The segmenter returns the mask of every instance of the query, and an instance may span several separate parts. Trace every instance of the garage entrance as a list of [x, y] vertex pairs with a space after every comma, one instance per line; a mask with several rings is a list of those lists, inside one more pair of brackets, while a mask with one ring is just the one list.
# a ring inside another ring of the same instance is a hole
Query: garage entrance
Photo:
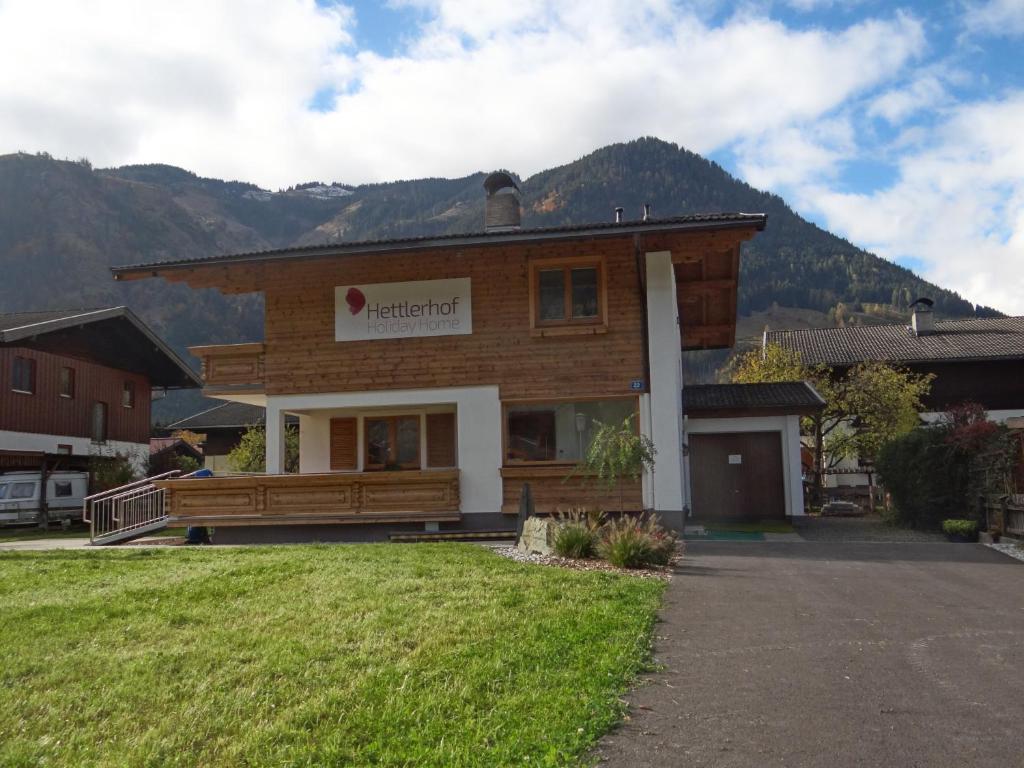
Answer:
[[737, 433], [691, 434], [689, 438], [693, 515], [699, 523], [717, 520], [786, 519], [786, 511], [783, 475], [782, 437], [780, 432], [741, 432]]

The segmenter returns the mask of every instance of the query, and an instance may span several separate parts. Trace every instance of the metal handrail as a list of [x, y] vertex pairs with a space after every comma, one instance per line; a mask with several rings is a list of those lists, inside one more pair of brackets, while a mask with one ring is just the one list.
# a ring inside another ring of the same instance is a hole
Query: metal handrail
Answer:
[[130, 483], [93, 494], [84, 498], [82, 502], [87, 502], [97, 500], [106, 496], [118, 494], [132, 488], [143, 485], [150, 484], [154, 481], [180, 475], [181, 470], [172, 470], [161, 474], [141, 479]]
[[[173, 470], [135, 481], [88, 496], [83, 501], [83, 521], [90, 525], [90, 539], [95, 543], [100, 540], [142, 529], [148, 526], [166, 521], [167, 517], [164, 507], [165, 489], [155, 487], [155, 481], [182, 477], [181, 470]], [[183, 477], [190, 477], [197, 473], [191, 473]]]

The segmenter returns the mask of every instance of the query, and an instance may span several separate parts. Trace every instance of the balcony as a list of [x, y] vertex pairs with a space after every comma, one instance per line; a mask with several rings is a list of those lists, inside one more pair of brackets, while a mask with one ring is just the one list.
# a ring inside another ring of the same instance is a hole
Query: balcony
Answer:
[[264, 369], [265, 347], [264, 343], [243, 343], [245, 344], [198, 346], [189, 348], [190, 353], [201, 360], [201, 374], [204, 384], [204, 395], [254, 394], [259, 395], [264, 393]]
[[459, 470], [453, 470], [235, 476], [162, 480], [153, 484], [167, 490], [166, 509], [170, 525], [227, 526], [425, 522], [460, 521]]

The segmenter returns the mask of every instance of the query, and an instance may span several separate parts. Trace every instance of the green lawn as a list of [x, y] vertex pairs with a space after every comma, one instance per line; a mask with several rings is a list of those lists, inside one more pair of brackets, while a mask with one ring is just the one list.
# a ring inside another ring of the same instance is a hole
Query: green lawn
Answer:
[[474, 766], [574, 764], [621, 715], [620, 695], [648, 661], [650, 637], [664, 584], [630, 577], [517, 564], [471, 544], [390, 544], [228, 549], [190, 548], [0, 553], [0, 765], [293, 766], [401, 765]]

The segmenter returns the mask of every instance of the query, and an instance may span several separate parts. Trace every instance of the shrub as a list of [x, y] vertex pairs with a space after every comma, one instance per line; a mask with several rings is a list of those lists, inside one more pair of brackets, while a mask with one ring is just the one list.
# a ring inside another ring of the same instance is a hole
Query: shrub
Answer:
[[603, 512], [576, 507], [564, 513], [559, 509], [557, 516], [559, 524], [554, 537], [554, 550], [559, 556], [576, 559], [594, 557], [603, 521]]
[[943, 532], [949, 536], [960, 536], [968, 539], [972, 539], [976, 536], [978, 528], [977, 522], [966, 519], [948, 519], [943, 521], [942, 526]]
[[675, 535], [661, 527], [654, 515], [644, 520], [630, 516], [623, 516], [606, 524], [598, 548], [598, 553], [612, 565], [625, 568], [641, 568], [653, 565], [667, 565], [676, 550], [677, 541]]

